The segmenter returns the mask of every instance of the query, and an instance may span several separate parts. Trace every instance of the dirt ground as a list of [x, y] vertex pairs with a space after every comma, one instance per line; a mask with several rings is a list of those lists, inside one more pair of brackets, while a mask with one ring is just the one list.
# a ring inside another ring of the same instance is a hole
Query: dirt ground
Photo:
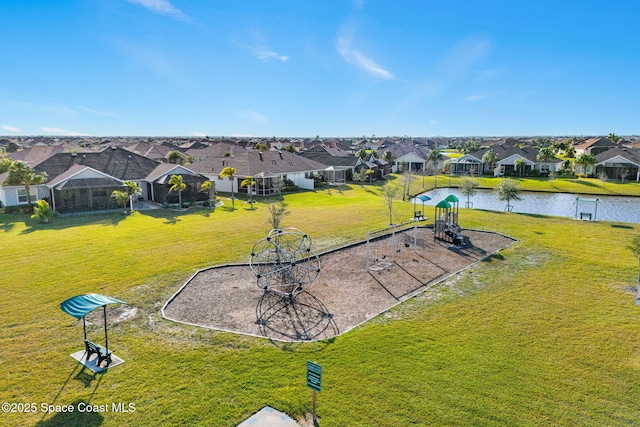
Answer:
[[272, 292], [266, 293], [259, 285], [249, 265], [233, 265], [212, 267], [196, 273], [166, 305], [163, 312], [165, 318], [179, 322], [225, 331], [262, 337], [285, 342], [316, 341], [334, 337], [349, 330], [455, 274], [473, 264], [512, 244], [515, 240], [496, 233], [468, 230], [464, 231], [464, 245], [458, 249], [450, 243], [434, 239], [432, 229], [419, 227], [396, 234], [395, 239], [384, 237], [370, 243], [368, 252], [366, 242], [345, 247], [319, 255], [321, 271], [316, 280], [292, 300]]

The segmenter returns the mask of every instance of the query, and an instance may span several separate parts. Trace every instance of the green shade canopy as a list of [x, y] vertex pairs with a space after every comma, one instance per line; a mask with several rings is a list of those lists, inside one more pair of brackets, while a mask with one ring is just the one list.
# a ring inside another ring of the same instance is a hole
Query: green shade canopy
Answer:
[[447, 200], [443, 200], [437, 204], [436, 207], [437, 208], [444, 208], [448, 209], [452, 207], [451, 206], [450, 204]]
[[88, 294], [78, 295], [64, 301], [60, 305], [61, 310], [75, 318], [80, 319], [97, 308], [105, 306], [109, 304], [126, 304], [125, 302], [106, 296], [99, 294], [92, 293]]
[[445, 201], [450, 202], [459, 202], [459, 199], [454, 195], [450, 195], [445, 198]]

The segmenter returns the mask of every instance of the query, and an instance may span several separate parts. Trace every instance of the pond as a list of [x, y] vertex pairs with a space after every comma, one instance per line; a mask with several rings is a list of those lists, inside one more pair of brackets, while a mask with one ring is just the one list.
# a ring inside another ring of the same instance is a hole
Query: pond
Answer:
[[[640, 198], [636, 197], [610, 196], [582, 196], [577, 200], [577, 194], [558, 193], [520, 192], [521, 200], [510, 202], [513, 212], [568, 217], [573, 218], [580, 217], [581, 212], [585, 217], [590, 214], [594, 219], [618, 222], [640, 223]], [[476, 194], [470, 197], [471, 208], [498, 211], [506, 211], [506, 201], [499, 201], [496, 190], [477, 190]], [[431, 208], [451, 194], [456, 196], [460, 200], [459, 205], [460, 209], [466, 207], [467, 197], [461, 194], [460, 190], [456, 188], [442, 188], [423, 193], [432, 199], [424, 203], [427, 217]], [[422, 202], [417, 199], [416, 210], [422, 209]]]

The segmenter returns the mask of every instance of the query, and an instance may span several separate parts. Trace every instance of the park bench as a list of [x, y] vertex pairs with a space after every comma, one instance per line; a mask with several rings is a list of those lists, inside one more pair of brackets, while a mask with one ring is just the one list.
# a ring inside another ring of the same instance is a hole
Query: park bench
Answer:
[[108, 367], [111, 363], [111, 359], [112, 351], [109, 351], [104, 347], [98, 344], [92, 342], [88, 340], [85, 340], [86, 352], [87, 353], [86, 360], [90, 360], [89, 359], [93, 353], [97, 354], [97, 361], [96, 365], [100, 366], [104, 360], [107, 362], [106, 366]]

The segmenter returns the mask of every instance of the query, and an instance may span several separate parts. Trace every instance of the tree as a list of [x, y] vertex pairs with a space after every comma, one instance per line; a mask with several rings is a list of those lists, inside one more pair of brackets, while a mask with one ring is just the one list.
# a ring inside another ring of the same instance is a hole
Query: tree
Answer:
[[607, 172], [602, 171], [598, 174], [598, 178], [602, 183], [604, 189], [605, 187], [607, 179], [608, 181], [608, 177], [606, 173]]
[[127, 214], [127, 204], [128, 206], [130, 200], [130, 196], [128, 192], [123, 190], [119, 190], [117, 189], [112, 191], [111, 198], [112, 198], [120, 205], [122, 205], [124, 214]]
[[481, 148], [479, 142], [471, 140], [466, 140], [463, 144], [460, 151], [464, 154], [466, 154], [477, 151]]
[[356, 152], [356, 156], [364, 160], [367, 156], [367, 150], [363, 148], [364, 149], [361, 149]]
[[368, 179], [369, 183], [371, 183], [373, 175], [374, 176], [375, 176], [375, 172], [374, 170], [369, 168], [365, 170], [365, 175]]
[[484, 154], [481, 160], [484, 164], [488, 164], [490, 168], [492, 171], [495, 169], [495, 165], [497, 161], [497, 157], [494, 151], [490, 149], [484, 153]]
[[393, 155], [390, 150], [385, 150], [382, 155], [382, 159], [386, 161], [388, 163], [393, 163], [393, 162], [395, 159]]
[[[637, 259], [638, 260], [639, 268], [639, 272], [637, 284], [639, 288], [640, 286], [640, 235], [635, 235], [631, 240], [627, 247], [633, 254]], [[636, 304], [640, 305], [640, 298], [636, 298]]]
[[467, 200], [466, 205], [467, 208], [472, 207], [472, 203], [470, 201], [470, 197], [474, 195], [477, 192], [478, 182], [472, 179], [468, 178], [464, 178], [461, 186], [460, 190], [463, 195], [467, 196]]
[[504, 178], [501, 182], [497, 188], [497, 191], [499, 200], [508, 202], [504, 210], [511, 211], [512, 207], [510, 204], [510, 200], [521, 200], [520, 194], [521, 190], [519, 186], [516, 182], [509, 178]]
[[126, 191], [129, 197], [130, 205], [130, 209], [133, 210], [133, 197], [142, 194], [142, 190], [136, 182], [130, 180], [126, 180], [124, 183], [126, 187]]
[[234, 176], [236, 172], [236, 169], [232, 167], [227, 167], [223, 168], [219, 175], [219, 178], [223, 179], [228, 177], [231, 181], [231, 193], [232, 207], [233, 211], [235, 209], [234, 188]]
[[41, 223], [48, 223], [54, 215], [54, 213], [49, 204], [46, 200], [40, 199], [42, 200], [37, 200], [34, 206], [34, 212], [31, 216], [32, 219], [37, 219]]
[[281, 223], [284, 217], [285, 216], [290, 214], [290, 211], [288, 211], [284, 203], [280, 202], [271, 202], [266, 206], [268, 206], [269, 214], [268, 222], [271, 226], [272, 229], [281, 229]]
[[167, 158], [170, 164], [171, 163], [175, 163], [182, 164], [186, 157], [183, 153], [177, 150], [172, 150], [167, 154]]
[[625, 167], [622, 167], [620, 171], [620, 176], [622, 183], [624, 183], [626, 179], [630, 174], [630, 172], [629, 168]]
[[188, 184], [184, 183], [182, 175], [172, 175], [168, 183], [171, 185], [169, 192], [178, 192], [179, 200], [179, 208], [182, 208], [182, 202], [181, 195], [182, 191], [186, 189], [187, 185]]
[[392, 212], [393, 201], [396, 197], [399, 189], [397, 186], [393, 186], [389, 184], [385, 184], [380, 189], [383, 200], [388, 209], [389, 213], [389, 225], [393, 225]]
[[0, 158], [0, 173], [4, 173], [8, 171], [12, 163], [12, 160], [8, 158]]
[[445, 156], [442, 153], [439, 149], [436, 148], [432, 150], [431, 151], [427, 157], [427, 163], [431, 163], [433, 165], [434, 177], [434, 187], [437, 188], [437, 178], [439, 170], [438, 167], [438, 162], [444, 159]]
[[248, 187], [247, 193], [248, 195], [248, 201], [251, 205], [251, 206], [253, 210], [253, 204], [254, 202], [252, 196], [252, 188], [255, 184], [255, 180], [251, 176], [247, 176], [240, 184], [241, 187]]
[[556, 154], [556, 150], [554, 146], [552, 145], [548, 145], [541, 147], [536, 157], [539, 162], [549, 162], [555, 159]]
[[596, 160], [594, 156], [592, 155], [583, 153], [577, 156], [575, 161], [576, 165], [578, 165], [582, 166], [585, 174], [587, 174], [588, 168], [590, 166], [595, 164]]
[[413, 180], [413, 176], [410, 170], [406, 169], [403, 173], [402, 176], [403, 192], [402, 197], [404, 201], [407, 196], [409, 196], [411, 183]]
[[13, 161], [9, 167], [8, 172], [8, 176], [3, 184], [12, 186], [19, 185], [23, 185], [25, 190], [28, 205], [31, 206], [30, 185], [39, 185], [45, 182], [46, 178], [46, 173], [38, 173], [25, 162], [21, 161]]
[[526, 164], [526, 162], [524, 159], [520, 158], [514, 161], [514, 166], [519, 172], [519, 176], [522, 177], [524, 168]]
[[[216, 202], [215, 199], [215, 188], [213, 185], [212, 181], [206, 181], [201, 184], [200, 189], [202, 191], [206, 191], [208, 194], [208, 199], [215, 210], [215, 207]], [[212, 186], [214, 189], [214, 194], [213, 201], [211, 195], [211, 190]]]
[[617, 135], [614, 133], [609, 133], [608, 136], [609, 139], [615, 143], [617, 143], [621, 138]]

